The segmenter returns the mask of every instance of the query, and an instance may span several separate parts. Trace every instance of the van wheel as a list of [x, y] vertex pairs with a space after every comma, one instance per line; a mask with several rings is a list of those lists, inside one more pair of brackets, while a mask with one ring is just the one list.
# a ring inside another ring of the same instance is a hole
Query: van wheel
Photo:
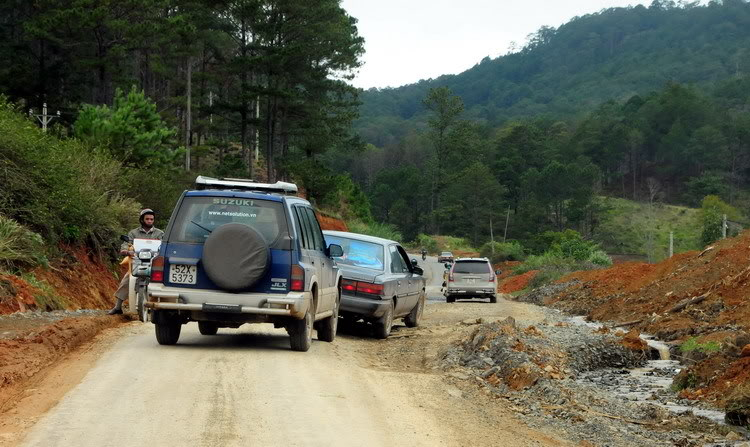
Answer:
[[387, 339], [391, 332], [392, 327], [393, 323], [393, 316], [394, 310], [393, 301], [390, 301], [386, 309], [386, 313], [375, 323], [375, 337], [379, 339]]
[[172, 345], [176, 344], [180, 336], [182, 324], [178, 323], [155, 323], [155, 331], [157, 342], [161, 345]]
[[293, 351], [307, 352], [310, 348], [312, 343], [313, 317], [314, 309], [310, 308], [306, 313], [303, 319], [299, 320], [293, 320], [287, 327], [287, 331], [290, 336], [290, 346]]
[[216, 323], [205, 321], [199, 321], [198, 324], [199, 332], [203, 335], [216, 335], [218, 331], [218, 326]]
[[339, 291], [337, 300], [334, 304], [333, 315], [319, 322], [318, 331], [318, 339], [327, 342], [333, 342], [335, 338], [337, 330], [339, 317], [340, 297], [340, 293]]
[[416, 305], [411, 311], [404, 319], [405, 325], [410, 328], [417, 327], [418, 325], [424, 310], [425, 300], [425, 296], [423, 292], [420, 296]]

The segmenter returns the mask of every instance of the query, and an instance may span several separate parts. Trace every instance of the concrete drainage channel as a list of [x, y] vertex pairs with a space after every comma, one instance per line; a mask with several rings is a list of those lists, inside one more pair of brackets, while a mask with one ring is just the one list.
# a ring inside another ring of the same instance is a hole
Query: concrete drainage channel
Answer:
[[[677, 414], [691, 412], [695, 415], [705, 417], [716, 423], [725, 424], [725, 413], [721, 411], [700, 407], [696, 402], [679, 399], [671, 388], [674, 377], [680, 372], [682, 366], [679, 361], [672, 359], [669, 346], [647, 334], [641, 334], [640, 337], [651, 347], [653, 359], [648, 361], [645, 366], [630, 369], [616, 368], [605, 368], [584, 373], [579, 376], [578, 381], [583, 384], [595, 385], [627, 400], [635, 402], [648, 402], [656, 404]], [[598, 323], [585, 321], [583, 316], [568, 318], [572, 324], [585, 326], [600, 330], [604, 326]]]

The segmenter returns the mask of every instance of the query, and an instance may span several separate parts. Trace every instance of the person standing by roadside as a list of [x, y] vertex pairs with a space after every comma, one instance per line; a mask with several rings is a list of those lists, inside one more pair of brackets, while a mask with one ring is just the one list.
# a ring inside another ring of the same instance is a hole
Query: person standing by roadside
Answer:
[[[121, 246], [120, 255], [127, 256], [133, 257], [134, 253], [129, 250], [129, 244], [135, 239], [156, 239], [161, 240], [164, 232], [154, 226], [155, 214], [153, 210], [146, 208], [141, 211], [139, 217], [140, 227], [132, 230], [128, 233], [129, 243], [124, 241]], [[107, 313], [110, 315], [122, 314], [122, 303], [128, 298], [130, 275], [130, 267], [121, 280], [118, 288], [114, 295], [116, 300], [115, 306]]]

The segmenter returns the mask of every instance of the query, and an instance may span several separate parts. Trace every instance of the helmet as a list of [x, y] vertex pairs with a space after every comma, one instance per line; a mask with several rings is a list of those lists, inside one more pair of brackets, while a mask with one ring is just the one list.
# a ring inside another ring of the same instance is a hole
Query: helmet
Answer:
[[142, 225], [144, 222], [144, 217], [149, 214], [155, 217], [155, 214], [153, 210], [148, 208], [141, 210], [139, 216], [139, 221]]

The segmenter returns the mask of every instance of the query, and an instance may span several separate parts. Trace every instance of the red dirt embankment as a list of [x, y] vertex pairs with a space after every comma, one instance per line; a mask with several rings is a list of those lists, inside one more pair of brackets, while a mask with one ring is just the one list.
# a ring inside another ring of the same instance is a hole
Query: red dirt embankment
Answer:
[[[118, 285], [118, 281], [102, 260], [85, 248], [61, 247], [64, 253], [61, 259], [52, 263], [49, 269], [39, 267], [31, 272], [38, 280], [47, 282], [67, 305], [67, 310], [90, 309], [105, 309], [111, 307], [113, 303], [113, 293]], [[34, 297], [43, 294], [41, 290], [20, 277], [7, 274], [0, 274], [0, 315], [37, 309], [38, 305]]]
[[687, 354], [694, 365], [684, 370], [684, 375], [694, 375], [690, 380], [691, 388], [684, 395], [723, 402], [728, 391], [741, 385], [750, 386], [750, 359], [739, 357], [750, 332], [750, 230], [736, 237], [721, 241], [701, 251], [683, 253], [658, 264], [623, 263], [604, 270], [577, 272], [562, 278], [559, 282], [579, 281], [560, 293], [546, 300], [547, 304], [578, 314], [586, 314], [592, 319], [624, 323], [643, 332], [651, 333], [664, 340], [684, 341], [690, 337], [696, 337], [698, 344], [713, 342], [721, 348], [716, 352], [703, 352], [699, 349]]
[[27, 330], [26, 335], [12, 339], [0, 340], [0, 401], [3, 402], [3, 389], [26, 380], [51, 365], [64, 355], [90, 340], [102, 330], [107, 328], [116, 326], [131, 319], [124, 317], [116, 317], [105, 315], [99, 315], [74, 318], [68, 318], [35, 329]]
[[326, 214], [324, 214], [317, 210], [316, 214], [320, 223], [322, 230], [341, 231], [349, 231], [347, 226], [345, 222], [339, 219]]

